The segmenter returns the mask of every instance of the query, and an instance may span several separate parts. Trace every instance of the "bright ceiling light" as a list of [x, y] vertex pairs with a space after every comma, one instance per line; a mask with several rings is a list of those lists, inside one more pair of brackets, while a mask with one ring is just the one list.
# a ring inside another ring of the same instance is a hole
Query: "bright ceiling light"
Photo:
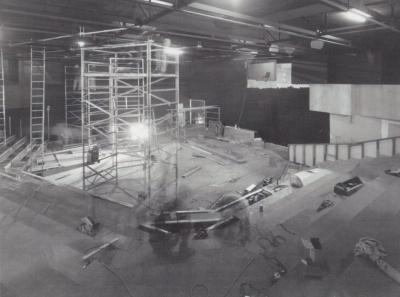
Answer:
[[372, 16], [360, 10], [353, 8], [352, 8], [345, 12], [346, 17], [351, 20], [357, 22], [363, 23], [367, 21], [368, 18], [372, 18], [370, 17]]
[[181, 49], [177, 48], [170, 47], [166, 47], [165, 46], [164, 51], [166, 54], [175, 55], [179, 55], [183, 53], [183, 51]]
[[145, 124], [139, 123], [135, 123], [137, 124], [132, 124], [129, 129], [130, 136], [132, 140], [146, 140], [148, 137], [148, 132], [149, 132], [148, 128]]
[[159, 0], [145, 0], [145, 2], [147, 2], [157, 4], [166, 6], [171, 7], [173, 7], [173, 3], [165, 1]]
[[81, 48], [85, 46], [85, 41], [81, 40], [78, 40], [77, 43], [80, 48], [81, 46]]

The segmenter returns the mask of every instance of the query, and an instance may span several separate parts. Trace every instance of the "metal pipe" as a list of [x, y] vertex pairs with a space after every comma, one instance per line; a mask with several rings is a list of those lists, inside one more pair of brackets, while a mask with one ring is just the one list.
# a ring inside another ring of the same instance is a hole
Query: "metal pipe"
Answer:
[[[372, 16], [371, 18], [368, 18], [368, 22], [369, 21], [378, 25], [382, 27], [393, 31], [397, 33], [400, 33], [400, 29], [392, 25], [389, 25], [384, 22], [377, 20], [376, 18]], [[343, 11], [348, 11], [350, 7], [347, 6], [341, 3], [335, 2], [337, 1], [327, 0], [319, 0], [322, 2], [332, 7], [334, 7]], [[374, 12], [373, 14], [375, 15], [379, 15], [378, 13]], [[367, 12], [370, 13], [370, 11]]]
[[0, 28], [5, 31], [7, 31], [6, 30], [18, 32], [36, 33], [51, 34], [58, 35], [63, 34], [67, 34], [66, 32], [54, 31], [38, 29], [28, 28], [13, 27], [13, 26], [4, 25]]
[[[80, 66], [81, 78], [80, 76], [81, 82], [81, 131], [82, 153], [82, 190], [86, 191], [85, 174], [85, 121], [85, 107], [86, 103], [85, 94], [84, 88], [85, 90], [85, 80], [84, 76], [85, 66], [85, 51], [82, 47], [80, 50], [81, 53], [80, 56], [81, 65]], [[88, 132], [88, 137], [90, 137], [90, 135]], [[90, 150], [90, 147], [88, 147], [88, 150]], [[88, 142], [88, 146], [90, 145]]]
[[[306, 29], [284, 24], [265, 21], [264, 19], [253, 17], [228, 10], [216, 8], [208, 5], [200, 4], [196, 3], [191, 5], [189, 7], [211, 13], [217, 13], [222, 16], [220, 17], [213, 15], [206, 14], [202, 12], [196, 12], [192, 10], [182, 9], [177, 11], [198, 15], [206, 17], [210, 17], [221, 21], [230, 22], [234, 21], [236, 23], [242, 25], [258, 26], [272, 31], [278, 32], [282, 32], [290, 35], [315, 39], [319, 37], [316, 36], [316, 32]], [[344, 39], [331, 36], [328, 38], [318, 38], [326, 42], [329, 42], [346, 46], [350, 46], [350, 42]], [[231, 19], [227, 19], [226, 16], [233, 18]], [[240, 18], [243, 21], [239, 21]]]
[[98, 31], [84, 32], [69, 34], [53, 37], [41, 39], [39, 39], [35, 41], [31, 41], [18, 43], [10, 44], [9, 46], [11, 47], [29, 44], [36, 42], [46, 42], [56, 40], [71, 38], [76, 37], [88, 36], [93, 35], [105, 33], [118, 32], [127, 30], [129, 28], [123, 27], [125, 28], [118, 28], [103, 30]]
[[338, 32], [335, 34], [343, 35], [347, 35], [361, 33], [365, 32], [374, 31], [385, 30], [385, 28], [381, 27], [376, 27], [372, 28], [364, 29], [354, 30], [348, 31]]
[[52, 15], [41, 13], [31, 12], [18, 10], [16, 9], [12, 9], [2, 8], [1, 10], [0, 8], [0, 13], [11, 14], [15, 14], [34, 17], [45, 18], [60, 21], [65, 21], [83, 24], [102, 26], [109, 27], [113, 28], [115, 25], [107, 23], [82, 19], [73, 18], [69, 17], [64, 17], [56, 15]]

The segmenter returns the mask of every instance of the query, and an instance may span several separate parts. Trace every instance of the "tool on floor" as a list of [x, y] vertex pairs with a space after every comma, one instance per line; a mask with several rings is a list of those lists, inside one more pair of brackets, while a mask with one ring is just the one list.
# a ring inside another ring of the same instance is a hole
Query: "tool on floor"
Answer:
[[282, 277], [286, 275], [288, 271], [286, 267], [278, 258], [269, 256], [264, 254], [261, 255], [268, 261], [271, 261], [273, 265], [274, 265], [278, 268], [277, 269], [273, 274], [270, 280], [270, 285], [272, 286], [279, 281]]
[[388, 255], [385, 249], [381, 243], [375, 239], [368, 237], [364, 237], [359, 240], [356, 245], [354, 249], [354, 255], [362, 257], [366, 257], [377, 265], [379, 269], [400, 285], [400, 272], [385, 261], [384, 262], [383, 258]]
[[98, 229], [99, 223], [95, 223], [90, 217], [83, 217], [85, 218], [81, 218], [81, 223], [77, 228], [78, 231], [89, 236], [93, 237]]
[[85, 268], [93, 261], [94, 257], [108, 248], [109, 248], [120, 239], [118, 238], [114, 238], [114, 239], [100, 246], [85, 254], [82, 258], [84, 264], [83, 268]]
[[319, 212], [329, 207], [330, 207], [334, 206], [334, 202], [328, 199], [323, 201], [322, 202], [319, 206], [316, 211]]

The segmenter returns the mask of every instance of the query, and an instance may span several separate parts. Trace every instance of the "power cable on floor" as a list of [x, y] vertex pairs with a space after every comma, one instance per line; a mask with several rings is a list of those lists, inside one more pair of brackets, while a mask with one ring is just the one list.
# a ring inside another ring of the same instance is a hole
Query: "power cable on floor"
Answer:
[[125, 282], [120, 276], [107, 265], [105, 263], [99, 262], [100, 263], [112, 274], [121, 282], [125, 290], [130, 297], [134, 297], [130, 291], [129, 290], [126, 283]]
[[205, 289], [206, 293], [206, 295], [204, 296], [208, 297], [209, 295], [209, 291], [208, 287], [203, 284], [197, 284], [195, 285], [191, 288], [190, 297], [193, 297], [193, 294], [196, 288], [201, 288]]
[[234, 280], [231, 285], [223, 296], [224, 297], [229, 296], [229, 294], [231, 290], [235, 285], [237, 282], [250, 266], [253, 263], [256, 258], [257, 257], [254, 257], [246, 264], [239, 274]]

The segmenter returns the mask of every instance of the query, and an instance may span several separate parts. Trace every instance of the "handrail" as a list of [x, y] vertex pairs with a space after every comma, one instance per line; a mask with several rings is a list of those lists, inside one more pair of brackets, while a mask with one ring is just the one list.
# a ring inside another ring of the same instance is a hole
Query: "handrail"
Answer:
[[381, 138], [369, 140], [356, 142], [352, 142], [334, 143], [298, 143], [288, 144], [288, 146], [293, 145], [325, 145], [329, 144], [334, 145], [348, 145], [352, 146], [356, 145], [360, 145], [364, 143], [374, 142], [388, 140], [396, 139], [400, 138], [400, 136], [395, 136], [393, 137]]

